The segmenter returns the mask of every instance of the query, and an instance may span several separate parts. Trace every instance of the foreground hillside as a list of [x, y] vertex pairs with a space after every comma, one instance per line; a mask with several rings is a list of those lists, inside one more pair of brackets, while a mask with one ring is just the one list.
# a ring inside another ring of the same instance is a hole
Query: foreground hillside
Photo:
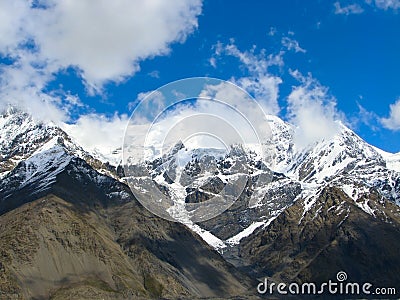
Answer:
[[72, 299], [154, 299], [159, 297], [188, 299], [232, 295], [246, 295], [251, 285], [250, 280], [223, 260], [221, 256], [182, 225], [166, 221], [150, 215], [135, 202], [129, 202], [118, 207], [90, 209], [85, 205], [68, 202], [54, 195], [50, 195], [23, 205], [0, 216], [1, 279], [0, 287], [2, 299], [29, 299], [33, 298]]

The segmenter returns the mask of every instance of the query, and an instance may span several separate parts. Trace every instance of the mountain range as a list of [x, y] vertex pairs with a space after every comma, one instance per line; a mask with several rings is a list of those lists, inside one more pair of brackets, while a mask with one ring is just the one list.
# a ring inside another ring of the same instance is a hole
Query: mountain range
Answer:
[[[163, 156], [136, 166], [137, 171], [144, 168], [146, 180], [156, 185], [170, 202], [168, 212], [176, 222], [164, 220], [145, 209], [130, 188], [124, 166], [114, 164], [115, 158], [84, 150], [73, 138], [55, 124], [36, 120], [28, 114], [11, 107], [0, 116], [0, 297], [7, 299], [156, 299], [160, 298], [171, 299], [258, 299], [257, 284], [265, 278], [275, 282], [309, 282], [322, 283], [334, 278], [339, 271], [344, 271], [353, 282], [370, 282], [375, 286], [400, 288], [400, 154], [390, 154], [371, 146], [343, 124], [338, 123], [339, 131], [335, 136], [301, 148], [295, 142], [296, 128], [275, 116], [267, 116], [272, 133], [268, 145], [271, 155], [268, 161], [244, 145], [237, 145], [224, 152], [213, 149], [190, 149], [180, 142]], [[212, 218], [193, 220], [196, 204], [205, 204], [223, 191], [231, 179], [239, 175], [245, 178], [243, 188], [237, 191], [237, 200], [223, 212]]]

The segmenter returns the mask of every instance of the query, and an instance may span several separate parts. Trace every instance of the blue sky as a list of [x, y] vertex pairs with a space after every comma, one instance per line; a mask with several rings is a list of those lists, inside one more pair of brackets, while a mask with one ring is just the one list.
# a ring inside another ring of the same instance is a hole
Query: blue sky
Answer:
[[[271, 112], [284, 119], [301, 125], [291, 94], [297, 89], [303, 88], [307, 91], [302, 99], [311, 105], [316, 102], [325, 119], [339, 118], [369, 143], [389, 152], [400, 152], [400, 85], [398, 71], [400, 67], [400, 0], [329, 1], [315, 0], [250, 1], [204, 0], [155, 2], [147, 7], [138, 1], [115, 1], [121, 6], [102, 0], [96, 8], [90, 7], [93, 2], [83, 1], [79, 4], [72, 4], [67, 1], [36, 1], [30, 5], [29, 1], [17, 0], [13, 2], [0, 0], [0, 8], [8, 17], [0, 20], [1, 88], [2, 105], [11, 102], [67, 123], [89, 124], [92, 117], [99, 126], [125, 122], [139, 96], [177, 79], [196, 76], [207, 76], [230, 80], [247, 88], [249, 92], [271, 107]], [[274, 87], [279, 91], [275, 100], [273, 92]], [[49, 111], [43, 109], [43, 100]]]

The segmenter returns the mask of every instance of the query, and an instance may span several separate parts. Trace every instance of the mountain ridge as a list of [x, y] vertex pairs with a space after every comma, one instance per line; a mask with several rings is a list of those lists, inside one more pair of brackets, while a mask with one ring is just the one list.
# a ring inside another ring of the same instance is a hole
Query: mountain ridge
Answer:
[[[154, 183], [169, 200], [178, 224], [174, 232], [189, 232], [198, 239], [204, 240], [209, 246], [200, 243], [199, 253], [216, 250], [220, 253], [216, 261], [219, 267], [215, 274], [226, 274], [235, 286], [228, 294], [242, 294], [254, 284], [249, 278], [241, 282], [227, 274], [245, 274], [254, 280], [264, 275], [275, 280], [328, 280], [331, 273], [336, 274], [335, 263], [344, 268], [349, 262], [341, 256], [353, 257], [351, 275], [360, 280], [365, 277], [369, 280], [375, 276], [374, 269], [381, 270], [387, 259], [395, 261], [389, 240], [400, 240], [400, 174], [397, 168], [397, 154], [388, 154], [368, 144], [343, 124], [341, 132], [330, 140], [323, 140], [307, 148], [297, 148], [294, 141], [295, 127], [275, 117], [270, 117], [270, 126], [273, 134], [267, 149], [273, 149], [272, 164], [263, 161], [261, 156], [245, 147], [234, 147], [228, 152], [201, 150], [188, 150], [183, 143], [165, 156], [145, 163], [139, 177]], [[105, 215], [119, 221], [118, 230], [122, 235], [117, 243], [128, 253], [131, 246], [130, 228], [153, 227], [144, 223], [146, 219], [167, 224], [143, 208], [126, 185], [127, 180], [121, 168], [101, 161], [78, 145], [63, 131], [55, 125], [35, 121], [26, 114], [16, 111], [0, 116], [0, 177], [0, 218], [53, 193], [83, 212], [89, 211], [100, 216]], [[246, 179], [243, 190], [237, 191], [237, 201], [215, 218], [193, 222], [190, 218], [191, 205], [206, 202], [221, 191], [236, 174], [242, 174]], [[160, 243], [153, 241], [161, 227], [155, 226], [152, 230], [134, 238], [136, 244], [141, 244], [164, 264], [191, 269], [196, 262], [172, 259], [171, 253], [176, 253], [185, 242], [170, 247], [168, 237]], [[197, 290], [178, 280], [186, 295], [222, 296], [217, 293], [218, 287], [209, 282], [207, 288]], [[132, 223], [126, 213], [138, 206], [146, 216]], [[380, 241], [384, 244], [378, 247], [386, 257], [379, 257], [379, 252], [352, 246], [354, 242], [368, 247]], [[329, 262], [333, 264], [322, 276], [318, 275], [317, 264], [325, 265]], [[166, 284], [152, 277], [152, 285], [159, 293]], [[393, 275], [381, 284], [396, 285], [400, 279]], [[288, 264], [279, 262], [279, 244], [284, 245], [283, 255]], [[366, 255], [376, 260], [368, 267], [365, 263]], [[364, 228], [369, 222], [377, 225], [368, 231]], [[339, 256], [333, 261], [329, 255], [329, 250]], [[90, 284], [81, 288], [86, 292], [94, 288]], [[149, 291], [144, 287], [143, 297], [149, 297]], [[369, 253], [356, 256], [352, 251]], [[194, 282], [206, 280], [200, 275]], [[183, 276], [194, 276], [193, 270]], [[164, 253], [163, 246], [173, 252]], [[177, 184], [181, 187], [179, 193], [175, 191]], [[114, 283], [106, 283], [114, 290]], [[394, 265], [390, 272], [397, 272]], [[221, 262], [222, 256], [228, 265]], [[177, 294], [168, 294], [174, 299]], [[380, 238], [384, 230], [385, 238]], [[336, 249], [328, 245], [335, 244]]]

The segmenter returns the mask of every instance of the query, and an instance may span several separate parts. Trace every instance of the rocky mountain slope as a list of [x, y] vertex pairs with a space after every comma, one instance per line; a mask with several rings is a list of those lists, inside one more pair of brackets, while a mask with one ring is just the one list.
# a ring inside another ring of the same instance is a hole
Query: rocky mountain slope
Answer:
[[[189, 222], [179, 214], [177, 219], [198, 233], [237, 267], [250, 273], [254, 277], [270, 276], [275, 280], [293, 281], [327, 280], [342, 269], [348, 270], [353, 279], [362, 279], [391, 286], [400, 286], [400, 277], [398, 272], [399, 262], [397, 256], [399, 233], [400, 175], [397, 162], [398, 155], [391, 155], [371, 146], [342, 124], [338, 124], [340, 130], [331, 140], [323, 140], [307, 147], [298, 147], [295, 142], [296, 128], [275, 117], [270, 117], [270, 126], [273, 133], [269, 147], [272, 151], [272, 161], [264, 162], [260, 156], [242, 146], [227, 152], [188, 150], [183, 144], [172, 149], [171, 153], [148, 163], [149, 175], [166, 192], [175, 195], [176, 183], [183, 187], [180, 197], [184, 200], [186, 206], [180, 206], [182, 210], [189, 212], [191, 203], [203, 203], [223, 190], [230, 178], [239, 174], [247, 177], [247, 182], [235, 203], [220, 215], [207, 221]], [[379, 273], [386, 269], [389, 274], [375, 281]], [[174, 178], [174, 170], [180, 169], [182, 176]], [[183, 166], [176, 166], [185, 157]], [[261, 175], [263, 180], [257, 182]], [[326, 269], [321, 272], [318, 267]]]
[[[335, 187], [326, 187], [318, 195], [313, 206], [305, 212], [301, 200], [297, 202], [282, 213], [267, 227], [256, 230], [254, 234], [242, 240], [239, 247], [240, 258], [244, 267], [250, 270], [258, 278], [268, 277], [277, 282], [311, 282], [322, 283], [334, 278], [339, 271], [345, 271], [352, 282], [371, 282], [374, 286], [393, 287], [399, 287], [399, 279], [400, 261], [398, 255], [400, 244], [398, 237], [400, 232], [400, 210], [398, 206], [380, 196], [378, 192], [372, 190], [367, 194], [361, 197], [355, 202], [340, 189]], [[376, 215], [369, 214], [360, 208], [359, 204], [364, 202]]]
[[[369, 145], [344, 125], [338, 124], [340, 131], [332, 138], [304, 147], [296, 145], [296, 128], [275, 117], [268, 117], [272, 133], [267, 161], [246, 145], [238, 145], [226, 151], [214, 149], [188, 149], [180, 142], [166, 155], [132, 168], [138, 171], [137, 178], [144, 181], [143, 170], [147, 172], [146, 182], [153, 182], [168, 199], [168, 213], [177, 223], [166, 221], [149, 212], [138, 203], [127, 185], [121, 168], [100, 160], [76, 144], [73, 139], [55, 125], [38, 122], [26, 114], [11, 109], [0, 116], [0, 225], [2, 229], [1, 290], [17, 298], [42, 297], [66, 298], [70, 295], [82, 298], [125, 298], [132, 294], [137, 298], [174, 298], [217, 297], [226, 298], [237, 295], [247, 298], [255, 297], [257, 280], [267, 277], [276, 282], [321, 282], [333, 278], [339, 270], [346, 271], [353, 280], [368, 281], [378, 285], [400, 287], [398, 252], [400, 237], [400, 190], [399, 155], [386, 153]], [[208, 220], [194, 219], [196, 205], [215, 197], [236, 178], [245, 178], [243, 188], [230, 190], [237, 200], [221, 214]], [[44, 261], [44, 257], [51, 257], [51, 261]]]
[[2, 136], [9, 136], [2, 139], [2, 178], [0, 182], [0, 233], [1, 237], [0, 276], [0, 298], [31, 299], [53, 298], [58, 299], [150, 299], [162, 297], [169, 299], [193, 299], [199, 297], [222, 297], [248, 294], [254, 284], [251, 279], [228, 263], [199, 237], [182, 224], [167, 221], [151, 214], [138, 203], [127, 186], [116, 178], [116, 173], [104, 163], [98, 161], [78, 146], [59, 128], [37, 122], [20, 112], [10, 111], [2, 117]]
[[[182, 196], [188, 208], [191, 203], [202, 203], [222, 191], [232, 177], [242, 175], [247, 177], [248, 181], [235, 202], [226, 212], [212, 220], [200, 224], [221, 239], [220, 247], [239, 242], [240, 238], [249, 234], [257, 228], [268, 224], [288, 207], [299, 201], [303, 203], [304, 213], [312, 207], [322, 190], [328, 186], [335, 186], [344, 192], [359, 207], [367, 213], [374, 215], [374, 209], [369, 208], [366, 202], [359, 203], [359, 198], [370, 193], [370, 189], [374, 189], [387, 200], [396, 204], [400, 204], [400, 175], [395, 162], [395, 155], [390, 155], [369, 145], [344, 125], [340, 124], [341, 131], [331, 140], [321, 141], [305, 148], [297, 148], [294, 140], [295, 128], [279, 119], [271, 116], [270, 125], [273, 133], [270, 146], [272, 161], [264, 162], [261, 156], [242, 146], [224, 153], [211, 149], [207, 151], [189, 150], [182, 144], [178, 148], [172, 149], [171, 153], [148, 163], [147, 167], [150, 171], [149, 176], [168, 193], [173, 194], [177, 182], [184, 188]], [[181, 175], [178, 179], [174, 177], [179, 167]], [[185, 157], [183, 166], [178, 166], [181, 161]]]

